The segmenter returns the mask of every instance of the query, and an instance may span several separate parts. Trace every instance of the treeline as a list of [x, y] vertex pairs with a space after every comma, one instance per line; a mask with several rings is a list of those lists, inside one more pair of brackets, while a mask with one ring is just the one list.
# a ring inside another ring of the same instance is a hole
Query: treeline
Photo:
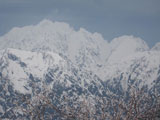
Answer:
[[22, 120], [20, 119], [39, 120], [55, 120], [53, 119], [60, 120], [156, 120], [160, 119], [160, 96], [156, 92], [150, 93], [146, 92], [143, 90], [131, 90], [126, 94], [122, 96], [118, 96], [110, 93], [107, 97], [85, 97], [87, 96], [73, 97], [73, 98], [65, 96], [56, 96], [56, 95], [53, 90], [48, 90], [46, 87], [44, 90], [38, 93], [39, 92], [34, 92], [34, 94], [30, 95], [19, 95], [17, 100], [13, 101], [12, 107], [6, 110], [4, 114], [1, 115], [1, 119], [5, 119], [6, 118], [11, 119], [15, 119]]

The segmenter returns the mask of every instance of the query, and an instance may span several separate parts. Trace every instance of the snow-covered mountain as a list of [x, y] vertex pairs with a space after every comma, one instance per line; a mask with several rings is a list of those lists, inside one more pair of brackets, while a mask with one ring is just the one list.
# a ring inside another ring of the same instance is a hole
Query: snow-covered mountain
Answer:
[[112, 40], [109, 44], [106, 39], [105, 41], [100, 33], [91, 33], [86, 30], [82, 28], [81, 29], [77, 31], [75, 30], [66, 23], [60, 22], [53, 22], [49, 20], [44, 20], [39, 23], [40, 24], [35, 25], [27, 26], [20, 28], [14, 28], [9, 32], [0, 38], [0, 49], [8, 48], [12, 48], [25, 50], [36, 51], [52, 51], [67, 57], [69, 59], [75, 64], [88, 70], [94, 71], [96, 74], [103, 65], [110, 62], [114, 62], [118, 61], [123, 58], [135, 53], [149, 50], [148, 46], [147, 45], [142, 39], [133, 37], [134, 36], [123, 36]]
[[[150, 63], [156, 63], [152, 65], [146, 63], [146, 66], [150, 72], [154, 68], [159, 66], [159, 42], [150, 50], [147, 44], [142, 39], [131, 36], [124, 36], [113, 39], [109, 44], [106, 39], [105, 41], [100, 33], [91, 33], [81, 27], [78, 31], [75, 30], [66, 23], [60, 22], [53, 22], [49, 20], [42, 20], [39, 24], [35, 25], [27, 26], [20, 28], [14, 28], [9, 32], [0, 38], [0, 49], [2, 50], [7, 48], [11, 48], [32, 51], [41, 52], [46, 53], [44, 52], [56, 53], [65, 58], [65, 57], [69, 60], [76, 66], [93, 72], [99, 76], [104, 81], [108, 80], [108, 79], [112, 80], [115, 76], [115, 74], [119, 76], [116, 72], [117, 71], [123, 72], [128, 70], [132, 71], [133, 64], [144, 64], [142, 59], [144, 59]], [[40, 60], [35, 59], [32, 64], [40, 67], [42, 63], [38, 63]], [[142, 72], [137, 72], [141, 75], [143, 71], [144, 76], [149, 73], [142, 67]], [[149, 78], [147, 79], [152, 79], [151, 81], [156, 78]], [[36, 76], [42, 76], [41, 74]], [[49, 63], [44, 63], [47, 65]], [[147, 78], [142, 78], [145, 79]]]
[[14, 28], [9, 32], [3, 36], [0, 37], [0, 89], [3, 94], [0, 94], [0, 114], [6, 110], [7, 110], [8, 104], [1, 99], [6, 99], [6, 93], [12, 98], [11, 94], [14, 90], [14, 94], [33, 94], [33, 85], [36, 85], [36, 90], [38, 91], [43, 88], [44, 83], [59, 95], [67, 94], [69, 96], [76, 96], [87, 95], [92, 97], [95, 96], [106, 96], [107, 93], [122, 94], [133, 86], [137, 88], [144, 88], [150, 91], [156, 88], [160, 91], [160, 44], [158, 43], [150, 50], [144, 40], [131, 36], [123, 36], [113, 39], [110, 43], [103, 39], [102, 35], [98, 33], [91, 33], [81, 27], [78, 31], [75, 30], [66, 23], [58, 22], [53, 22], [49, 20], [44, 20], [36, 25], [27, 26], [20, 28]]

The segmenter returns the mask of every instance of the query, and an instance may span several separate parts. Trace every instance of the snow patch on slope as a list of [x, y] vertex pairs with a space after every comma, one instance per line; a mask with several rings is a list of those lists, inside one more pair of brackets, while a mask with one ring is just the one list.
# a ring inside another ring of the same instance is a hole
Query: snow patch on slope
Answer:
[[64, 66], [64, 60], [58, 55], [54, 53], [49, 52], [45, 53], [41, 53], [25, 51], [21, 50], [11, 49], [8, 49], [1, 51], [3, 55], [2, 56], [0, 60], [1, 60], [0, 63], [3, 60], [1, 67], [6, 69], [0, 69], [2, 70], [1, 72], [3, 77], [6, 78], [10, 79], [12, 84], [14, 85], [15, 90], [16, 90], [22, 93], [26, 93], [30, 92], [30, 88], [26, 89], [27, 85], [28, 87], [29, 78], [30, 74], [31, 74], [36, 77], [43, 80], [44, 75], [48, 68], [53, 66], [54, 65], [59, 65]]

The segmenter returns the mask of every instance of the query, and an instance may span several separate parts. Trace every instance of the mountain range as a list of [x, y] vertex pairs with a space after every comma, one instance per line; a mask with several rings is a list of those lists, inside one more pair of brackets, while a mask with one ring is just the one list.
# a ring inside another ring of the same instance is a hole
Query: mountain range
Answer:
[[[86, 95], [92, 98], [95, 96], [106, 96], [110, 93], [117, 95], [123, 94], [129, 90], [133, 86], [137, 89], [143, 88], [154, 93], [156, 89], [160, 94], [160, 43], [158, 43], [150, 49], [143, 39], [132, 36], [123, 36], [116, 38], [109, 42], [103, 38], [101, 34], [97, 33], [91, 33], [83, 28], [76, 30], [66, 23], [60, 22], [54, 22], [46, 19], [35, 25], [32, 25], [19, 28], [17, 26], [4, 35], [0, 37], [0, 90], [2, 91], [0, 94], [0, 115], [4, 114], [10, 107], [11, 101], [6, 101], [6, 96], [11, 99], [18, 94], [31, 94], [36, 91], [40, 91], [45, 84], [51, 89], [55, 91], [57, 95], [66, 95], [70, 97], [74, 97]], [[34, 90], [32, 85], [36, 86]]]

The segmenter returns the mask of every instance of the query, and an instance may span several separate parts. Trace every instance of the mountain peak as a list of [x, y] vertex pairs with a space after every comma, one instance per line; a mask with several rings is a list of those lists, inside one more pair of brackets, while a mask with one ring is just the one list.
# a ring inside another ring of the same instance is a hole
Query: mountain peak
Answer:
[[51, 31], [51, 32], [55, 31], [59, 33], [60, 35], [62, 32], [62, 35], [65, 31], [67, 33], [73, 30], [73, 28], [68, 24], [64, 22], [58, 22], [56, 21], [54, 22], [50, 20], [46, 19], [42, 20], [40, 23], [39, 21], [39, 25], [38, 23], [36, 27], [39, 29], [43, 29], [47, 30], [47, 32]]
[[48, 19], [47, 19], [42, 19], [44, 20], [40, 21], [38, 25], [49, 25], [54, 23], [50, 20]]
[[145, 41], [139, 38], [132, 36], [125, 36], [127, 35], [116, 38], [111, 41], [110, 46], [112, 50], [111, 51], [111, 56], [110, 54], [109, 62], [115, 62], [120, 60], [124, 57], [126, 57], [137, 52], [141, 52], [149, 50], [149, 48], [147, 44], [146, 45]]
[[113, 49], [116, 48], [124, 47], [122, 48], [126, 49], [130, 49], [128, 50], [134, 49], [136, 51], [144, 51], [149, 50], [149, 48], [145, 41], [140, 38], [134, 37], [135, 36], [130, 36], [124, 35], [126, 36], [123, 36], [116, 38], [113, 39], [110, 44]]
[[159, 42], [155, 44], [151, 50], [160, 51], [160, 42]]
[[140, 46], [143, 47], [143, 50], [148, 50], [149, 48], [145, 41], [140, 38], [132, 36], [133, 35], [127, 36], [129, 35], [123, 35], [125, 36], [121, 36], [117, 38], [114, 38], [111, 43], [113, 45], [117, 45], [126, 44], [128, 46], [133, 46], [133, 44], [135, 48], [136, 46], [137, 44], [140, 48]]

